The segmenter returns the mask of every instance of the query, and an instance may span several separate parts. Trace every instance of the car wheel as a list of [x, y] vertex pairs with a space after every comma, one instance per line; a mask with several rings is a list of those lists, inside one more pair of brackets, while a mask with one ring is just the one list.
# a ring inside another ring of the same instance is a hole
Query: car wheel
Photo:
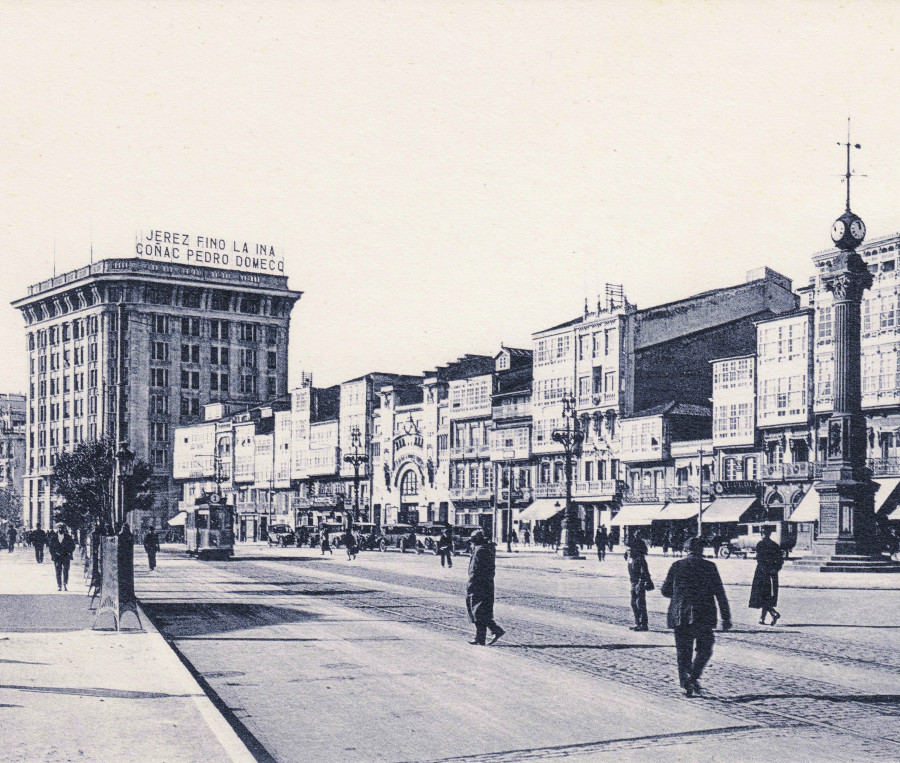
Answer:
[[387, 547], [387, 543], [383, 540], [379, 542], [379, 551], [381, 552], [385, 552]]
[[727, 547], [722, 547], [719, 551], [719, 557], [726, 559], [731, 556], [731, 550]]

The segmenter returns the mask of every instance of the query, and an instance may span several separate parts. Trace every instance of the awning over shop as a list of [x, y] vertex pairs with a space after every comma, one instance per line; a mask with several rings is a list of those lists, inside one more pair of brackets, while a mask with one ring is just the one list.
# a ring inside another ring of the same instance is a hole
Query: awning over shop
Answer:
[[712, 523], [719, 522], [739, 522], [741, 517], [757, 500], [755, 496], [731, 496], [727, 497], [719, 497], [703, 511], [703, 521]]
[[[795, 511], [790, 515], [789, 522], [814, 522], [819, 520], [819, 495], [814, 484], [803, 498]], [[874, 498], [874, 511], [879, 511], [889, 500], [900, 483], [900, 479], [895, 478], [873, 480], [879, 485]], [[889, 514], [888, 519], [900, 519], [900, 507]]]
[[665, 521], [672, 521], [689, 519], [697, 516], [699, 509], [699, 504], [689, 502], [670, 503], [664, 507], [658, 516], [654, 517], [654, 521], [658, 520]]
[[819, 521], [819, 495], [814, 484], [802, 499], [797, 507], [789, 518], [789, 521], [805, 523]]
[[187, 512], [183, 511], [179, 511], [175, 516], [168, 520], [167, 524], [170, 526], [184, 526]]
[[611, 520], [610, 524], [614, 526], [627, 526], [650, 525], [653, 519], [658, 519], [661, 511], [666, 504], [623, 504], [617, 515]]
[[564, 510], [563, 502], [553, 499], [537, 499], [521, 512], [518, 517], [518, 521], [540, 521], [549, 519]]

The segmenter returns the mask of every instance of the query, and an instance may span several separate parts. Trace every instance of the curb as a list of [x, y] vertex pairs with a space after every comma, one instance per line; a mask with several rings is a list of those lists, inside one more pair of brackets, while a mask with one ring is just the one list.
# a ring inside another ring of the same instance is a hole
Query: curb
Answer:
[[160, 650], [164, 660], [170, 663], [172, 674], [177, 675], [187, 685], [192, 687], [191, 695], [197, 709], [206, 722], [208, 727], [231, 761], [238, 763], [248, 763], [274, 760], [258, 741], [186, 659], [174, 643], [165, 637], [138, 602], [141, 619], [147, 633], [156, 636], [169, 648]]

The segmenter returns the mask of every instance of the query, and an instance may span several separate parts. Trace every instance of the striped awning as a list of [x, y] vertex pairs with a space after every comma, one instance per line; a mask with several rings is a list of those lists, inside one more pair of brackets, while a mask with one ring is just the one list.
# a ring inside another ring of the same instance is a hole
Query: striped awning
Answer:
[[610, 524], [614, 526], [647, 526], [651, 524], [654, 519], [660, 519], [659, 515], [666, 504], [655, 503], [653, 504], [623, 504], [620, 510], [615, 517], [611, 520]]

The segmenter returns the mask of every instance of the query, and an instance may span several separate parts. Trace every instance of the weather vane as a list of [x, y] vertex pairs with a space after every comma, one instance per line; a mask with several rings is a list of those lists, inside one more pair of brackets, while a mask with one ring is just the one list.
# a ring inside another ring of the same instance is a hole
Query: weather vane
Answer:
[[[846, 168], [845, 176], [847, 189], [846, 190], [846, 211], [849, 212], [851, 208], [850, 205], [850, 182], [851, 176], [855, 174], [851, 170], [850, 151], [851, 147], [858, 149], [862, 149], [860, 143], [851, 144], [850, 139], [850, 117], [848, 117], [847, 143], [838, 142], [837, 145], [845, 145], [847, 153]], [[860, 176], [865, 178], [865, 175]]]

